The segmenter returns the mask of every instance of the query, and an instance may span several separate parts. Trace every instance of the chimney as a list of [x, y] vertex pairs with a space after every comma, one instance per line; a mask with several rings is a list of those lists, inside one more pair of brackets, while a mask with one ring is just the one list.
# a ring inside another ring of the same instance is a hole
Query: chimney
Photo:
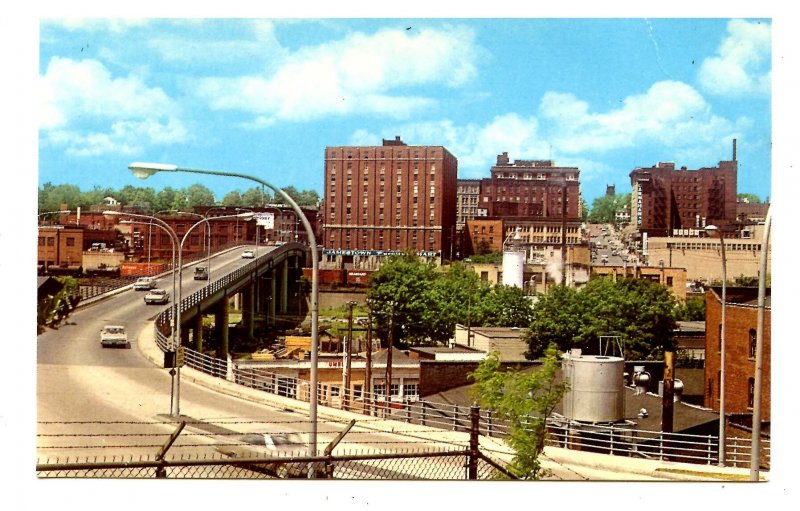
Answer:
[[734, 138], [733, 141], [733, 148], [732, 161], [736, 161], [737, 159], [737, 139]]

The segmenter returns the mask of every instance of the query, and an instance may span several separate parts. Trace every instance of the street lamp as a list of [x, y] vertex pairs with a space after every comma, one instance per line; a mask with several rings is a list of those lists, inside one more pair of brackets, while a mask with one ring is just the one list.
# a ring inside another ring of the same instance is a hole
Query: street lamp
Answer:
[[721, 308], [721, 323], [719, 332], [720, 338], [720, 364], [719, 403], [719, 438], [718, 461], [719, 466], [725, 466], [725, 341], [726, 319], [726, 292], [727, 286], [725, 245], [721, 230], [716, 226], [708, 224], [705, 228], [706, 233], [711, 237], [719, 237], [721, 249], [722, 267], [722, 285]]
[[[238, 245], [239, 241], [239, 226], [238, 219], [237, 217], [235, 232], [235, 244]], [[237, 207], [236, 206], [235, 211], [248, 211], [252, 213], [253, 213], [253, 210], [249, 208], [243, 208]]]
[[761, 249], [760, 259], [758, 297], [757, 326], [754, 393], [753, 406], [753, 415], [751, 433], [750, 481], [759, 481], [761, 421], [761, 403], [762, 381], [764, 315], [765, 302], [766, 280], [769, 241], [771, 226], [771, 207], [767, 212]]
[[158, 172], [180, 172], [234, 177], [247, 179], [268, 187], [290, 204], [301, 220], [305, 228], [311, 249], [312, 263], [311, 329], [311, 359], [310, 434], [309, 450], [311, 456], [316, 456], [317, 429], [318, 381], [317, 363], [318, 359], [318, 275], [319, 264], [316, 239], [312, 228], [308, 220], [298, 205], [286, 192], [259, 178], [244, 174], [221, 171], [182, 168], [172, 164], [144, 163], [132, 163], [129, 167], [135, 177], [143, 179], [147, 178]]
[[[124, 213], [117, 211], [104, 211], [102, 215], [123, 216], [146, 219], [154, 221], [169, 234], [173, 247], [173, 266], [172, 270], [173, 282], [173, 295], [174, 299], [173, 303], [172, 326], [172, 345], [173, 351], [177, 351], [177, 348], [180, 344], [180, 315], [181, 289], [180, 282], [182, 274], [181, 253], [178, 249], [177, 256], [177, 274], [178, 284], [176, 288], [175, 256], [174, 256], [178, 242], [177, 234], [168, 224], [159, 218], [147, 215], [130, 213]], [[171, 369], [170, 374], [172, 376], [170, 412], [172, 416], [179, 417], [179, 393], [180, 367]]]

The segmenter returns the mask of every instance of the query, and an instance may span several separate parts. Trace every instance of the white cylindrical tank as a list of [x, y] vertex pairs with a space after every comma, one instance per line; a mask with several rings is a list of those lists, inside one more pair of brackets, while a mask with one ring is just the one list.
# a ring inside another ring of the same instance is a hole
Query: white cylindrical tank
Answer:
[[521, 289], [523, 288], [523, 274], [525, 258], [525, 253], [520, 251], [510, 251], [506, 250], [503, 254], [503, 271], [502, 282], [504, 285], [517, 287]]
[[571, 353], [566, 358], [564, 367], [565, 378], [570, 387], [563, 400], [564, 406], [564, 414], [568, 419], [587, 422], [615, 422], [624, 419], [624, 360], [618, 357], [587, 355], [578, 355]]

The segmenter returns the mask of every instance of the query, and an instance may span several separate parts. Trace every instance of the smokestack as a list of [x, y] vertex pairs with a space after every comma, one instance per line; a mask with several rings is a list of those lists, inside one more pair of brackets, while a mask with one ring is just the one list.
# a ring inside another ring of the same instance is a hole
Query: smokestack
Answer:
[[733, 141], [733, 154], [732, 161], [736, 161], [737, 159], [737, 139], [734, 138]]

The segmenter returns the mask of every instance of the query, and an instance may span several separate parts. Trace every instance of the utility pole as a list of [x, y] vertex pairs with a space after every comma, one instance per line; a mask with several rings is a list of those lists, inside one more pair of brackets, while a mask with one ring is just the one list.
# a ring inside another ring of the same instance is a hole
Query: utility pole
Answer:
[[344, 383], [342, 407], [343, 409], [347, 409], [349, 405], [349, 401], [351, 377], [351, 362], [352, 340], [353, 307], [359, 302], [349, 301], [347, 303], [349, 309], [348, 330], [347, 338], [344, 344], [345, 367], [344, 368]]
[[388, 305], [390, 305], [389, 327], [387, 343], [386, 376], [385, 392], [387, 403], [391, 404], [391, 393], [392, 371], [392, 354], [393, 346], [394, 312], [394, 301]]

